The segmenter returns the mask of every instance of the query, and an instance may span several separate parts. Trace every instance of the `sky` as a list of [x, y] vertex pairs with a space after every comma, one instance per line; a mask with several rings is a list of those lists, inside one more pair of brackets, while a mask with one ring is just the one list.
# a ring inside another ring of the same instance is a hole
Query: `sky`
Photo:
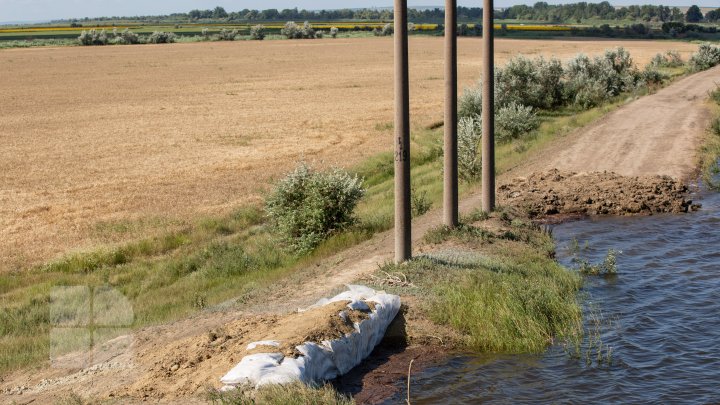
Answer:
[[[392, 6], [393, 0], [348, 0], [341, 2], [334, 0], [247, 0], [243, 1], [223, 0], [0, 0], [0, 22], [30, 21], [105, 16], [124, 16], [168, 14], [174, 12], [186, 12], [193, 9], [208, 9], [220, 5], [228, 11], [235, 11], [247, 8], [252, 9], [283, 8], [326, 9], [376, 7]], [[617, 0], [610, 3], [616, 5], [641, 4], [657, 4], [681, 6], [696, 4], [702, 7], [720, 7], [717, 0], [668, 0], [664, 1], [650, 0]], [[431, 6], [444, 4], [444, 0], [408, 0], [410, 6]], [[536, 0], [521, 1], [513, 0], [495, 0], [495, 7], [504, 7], [516, 4], [533, 4]], [[458, 5], [479, 7], [483, 2], [479, 0], [471, 1], [458, 0]], [[573, 2], [577, 1], [546, 1], [552, 4]]]

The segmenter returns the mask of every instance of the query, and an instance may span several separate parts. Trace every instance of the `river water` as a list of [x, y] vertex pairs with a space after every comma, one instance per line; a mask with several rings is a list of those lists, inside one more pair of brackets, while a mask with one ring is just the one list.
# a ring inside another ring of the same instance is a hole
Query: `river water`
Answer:
[[[458, 356], [412, 377], [411, 391], [413, 404], [496, 403], [720, 403], [720, 193], [701, 193], [694, 199], [704, 205], [700, 211], [692, 214], [628, 218], [607, 218], [577, 221], [556, 226], [552, 231], [557, 243], [559, 261], [569, 267], [577, 267], [572, 258], [579, 255], [592, 263], [602, 262], [610, 249], [621, 251], [617, 259], [618, 275], [613, 277], [587, 277], [582, 293], [588, 336], [603, 343], [602, 351], [590, 346], [590, 339], [586, 340], [579, 354], [557, 345], [541, 355], [487, 356]], [[406, 394], [405, 390], [387, 403], [403, 403]]]

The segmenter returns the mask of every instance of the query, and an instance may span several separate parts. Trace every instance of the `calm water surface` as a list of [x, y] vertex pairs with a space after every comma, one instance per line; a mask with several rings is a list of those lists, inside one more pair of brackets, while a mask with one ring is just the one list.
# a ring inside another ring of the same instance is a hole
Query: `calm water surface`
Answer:
[[[587, 321], [591, 314], [600, 319], [600, 339], [612, 348], [610, 364], [570, 356], [558, 345], [542, 355], [457, 357], [413, 377], [411, 389], [414, 404], [491, 403], [720, 403], [720, 194], [707, 193], [695, 198], [704, 205], [700, 212], [684, 215], [587, 220], [560, 225], [554, 228], [560, 262], [574, 268], [570, 247], [576, 239], [580, 247], [579, 255], [593, 263], [601, 262], [610, 248], [623, 252], [618, 257], [618, 276], [613, 278], [588, 277], [583, 290], [586, 301], [586, 328], [596, 329], [597, 322]], [[387, 403], [401, 403], [407, 394], [403, 391]]]

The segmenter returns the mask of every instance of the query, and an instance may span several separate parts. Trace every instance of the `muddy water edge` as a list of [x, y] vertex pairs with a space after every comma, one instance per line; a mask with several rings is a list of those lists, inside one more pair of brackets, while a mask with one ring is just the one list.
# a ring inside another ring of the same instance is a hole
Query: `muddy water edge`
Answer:
[[[579, 344], [557, 343], [540, 355], [457, 355], [448, 357], [412, 376], [410, 387], [413, 404], [458, 403], [653, 403], [658, 402], [713, 403], [720, 401], [720, 306], [720, 194], [701, 189], [692, 197], [704, 207], [697, 212], [681, 215], [595, 218], [555, 225], [552, 231], [557, 243], [558, 261], [570, 268], [578, 268], [584, 263], [603, 263], [610, 252], [617, 252], [617, 274], [608, 276], [587, 276], [581, 294], [585, 316], [585, 336]], [[396, 385], [396, 394], [380, 403], [403, 403], [407, 395], [406, 381], [403, 377]]]

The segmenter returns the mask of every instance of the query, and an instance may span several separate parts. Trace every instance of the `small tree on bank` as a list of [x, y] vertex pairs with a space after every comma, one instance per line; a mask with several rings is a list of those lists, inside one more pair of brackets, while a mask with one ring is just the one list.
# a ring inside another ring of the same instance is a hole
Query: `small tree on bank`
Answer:
[[300, 253], [305, 253], [313, 250], [325, 239], [355, 223], [354, 210], [358, 203], [365, 193], [361, 179], [339, 169], [322, 172], [315, 171], [304, 162], [277, 184], [266, 202], [266, 211], [281, 239], [291, 250]]

